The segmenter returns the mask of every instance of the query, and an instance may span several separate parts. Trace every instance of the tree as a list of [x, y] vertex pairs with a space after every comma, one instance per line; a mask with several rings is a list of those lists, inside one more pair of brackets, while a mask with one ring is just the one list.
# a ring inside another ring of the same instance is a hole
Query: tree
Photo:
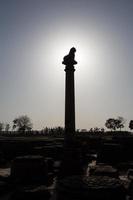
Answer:
[[4, 123], [0, 122], [0, 131], [3, 131], [4, 127]]
[[32, 124], [30, 118], [26, 115], [21, 115], [23, 116], [19, 116], [19, 117], [14, 119], [13, 122], [13, 129], [17, 129], [19, 131], [24, 131], [22, 132], [29, 131], [32, 129]]
[[130, 120], [129, 125], [130, 130], [133, 130], [133, 120]]
[[90, 128], [89, 132], [92, 133], [103, 133], [104, 132], [104, 128], [103, 128], [93, 127], [95, 128]]
[[120, 132], [123, 127], [124, 129], [125, 119], [124, 118], [119, 116], [115, 121], [116, 127], [118, 129], [120, 129]]
[[94, 127], [93, 132], [100, 132], [100, 128], [96, 127]]
[[124, 128], [125, 120], [123, 117], [118, 117], [117, 119], [111, 118], [110, 118], [107, 120], [106, 121], [105, 125], [107, 128], [115, 131], [116, 129], [120, 129], [121, 131], [121, 128]]
[[105, 129], [103, 128], [101, 128], [101, 132], [104, 133], [105, 131]]
[[116, 124], [115, 119], [111, 118], [107, 119], [109, 120], [106, 120], [105, 126], [109, 129], [111, 129], [111, 131], [114, 130], [116, 130]]
[[8, 132], [10, 128], [10, 124], [6, 123], [5, 126], [5, 131]]

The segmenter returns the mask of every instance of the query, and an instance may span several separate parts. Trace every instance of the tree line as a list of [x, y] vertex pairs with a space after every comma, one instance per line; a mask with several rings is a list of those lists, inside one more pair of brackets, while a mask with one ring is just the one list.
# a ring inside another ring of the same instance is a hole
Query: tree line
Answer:
[[[117, 117], [119, 118], [114, 119], [116, 118], [110, 118], [106, 120], [105, 126], [106, 128], [111, 130], [112, 131], [116, 131], [118, 128], [121, 132], [121, 129], [125, 127], [125, 124], [126, 120], [122, 117]], [[129, 126], [128, 126], [130, 130], [133, 130], [133, 120], [130, 120], [129, 122]]]
[[21, 116], [20, 116], [14, 119], [13, 121], [13, 125], [11, 126], [10, 124], [6, 123], [0, 122], [0, 131], [4, 131], [9, 132], [9, 130], [16, 131], [14, 130], [19, 131], [23, 131], [23, 132], [27, 131], [31, 131], [33, 126], [32, 122], [31, 124], [31, 120], [27, 115], [23, 115]]
[[0, 132], [6, 132], [6, 133], [14, 131], [15, 132], [24, 133], [28, 133], [28, 135], [44, 135], [48, 136], [46, 135], [52, 136], [54, 135], [59, 136], [64, 134], [64, 128], [59, 126], [58, 127], [50, 128], [46, 127], [39, 131], [35, 130], [32, 130], [33, 126], [33, 125], [30, 118], [26, 115], [22, 115], [18, 117], [13, 120], [13, 125], [11, 126], [10, 124], [6, 123], [0, 122]]
[[[28, 132], [32, 131], [33, 125], [30, 118], [26, 115], [21, 115], [13, 120], [13, 125], [11, 126], [10, 124], [6, 123], [0, 122], [0, 132], [5, 131], [5, 132], [9, 132], [10, 130], [14, 131], [23, 132]], [[117, 118], [110, 118], [106, 120], [105, 125], [106, 128], [112, 130], [110, 131], [115, 131], [119, 129], [121, 132], [121, 129], [125, 127], [125, 123], [126, 121], [123, 117], [119, 117]], [[42, 133], [43, 134], [47, 135], [58, 134], [56, 135], [64, 134], [64, 128], [60, 127], [51, 128], [47, 128], [49, 127], [44, 128], [40, 131], [38, 131]], [[90, 128], [89, 132], [105, 132], [105, 130], [104, 128], [100, 128], [96, 127], [94, 128]], [[130, 130], [133, 130], [133, 120], [130, 120], [129, 125]], [[77, 130], [77, 132], [87, 132], [87, 130], [85, 129], [80, 129], [82, 130]]]

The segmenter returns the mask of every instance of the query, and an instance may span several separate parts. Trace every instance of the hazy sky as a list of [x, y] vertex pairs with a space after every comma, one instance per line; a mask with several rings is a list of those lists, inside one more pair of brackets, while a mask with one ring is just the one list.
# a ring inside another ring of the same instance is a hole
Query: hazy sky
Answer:
[[11, 122], [16, 117], [20, 115], [26, 114], [31, 118], [34, 125], [34, 129], [40, 129], [46, 126], [50, 127], [57, 126], [64, 126], [64, 96], [65, 76], [64, 67], [62, 64], [62, 60], [72, 46], [77, 47], [76, 59], [78, 62], [75, 73], [75, 85], [76, 89], [75, 93], [76, 103], [76, 127], [89, 129], [96, 126], [103, 127], [107, 118], [112, 117], [122, 116], [128, 121], [133, 118], [133, 18], [133, 0], [0, 0], [0, 121], [7, 122]]

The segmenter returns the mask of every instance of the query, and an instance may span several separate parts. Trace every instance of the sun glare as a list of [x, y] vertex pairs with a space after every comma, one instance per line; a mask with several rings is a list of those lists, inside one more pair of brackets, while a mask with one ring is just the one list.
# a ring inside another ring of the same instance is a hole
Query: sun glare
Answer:
[[[50, 52], [50, 54], [52, 58], [51, 62], [58, 65], [63, 61], [63, 57], [68, 54], [70, 49], [73, 47], [77, 48], [76, 49], [75, 59], [78, 63], [78, 67], [82, 66], [82, 70], [85, 66], [85, 68], [89, 66], [93, 66], [99, 62], [99, 53], [97, 45], [95, 40], [90, 39], [85, 35], [80, 34], [75, 36], [76, 35], [72, 34], [71, 35], [66, 32], [66, 33], [63, 34], [63, 33], [56, 36], [49, 41], [51, 41], [49, 46]], [[66, 34], [66, 38], [65, 36]]]
[[53, 57], [56, 63], [57, 62], [61, 62], [61, 58], [63, 62], [63, 57], [68, 54], [71, 48], [74, 47], [75, 47], [77, 51], [76, 50], [75, 59], [78, 63], [79, 64], [85, 65], [85, 64], [87, 61], [86, 52], [84, 44], [80, 42], [76, 41], [75, 42], [71, 39], [67, 40], [64, 39], [63, 41], [61, 40], [57, 42], [56, 52], [55, 50]]
[[[53, 38], [53, 34], [49, 35], [49, 43], [41, 44], [43, 46], [48, 46], [47, 51], [47, 58], [48, 64], [54, 72], [56, 75], [57, 73], [56, 78], [62, 76], [62, 70], [60, 70], [62, 65], [63, 57], [67, 55], [72, 47], [76, 47], [75, 60], [79, 63], [75, 66], [77, 74], [78, 77], [78, 72], [80, 72], [80, 77], [84, 77], [88, 76], [91, 79], [93, 79], [93, 75], [96, 74], [97, 70], [98, 70], [97, 66], [100, 61], [99, 50], [98, 46], [96, 43], [96, 39], [89, 38], [89, 36], [87, 36], [82, 33], [78, 32], [78, 34], [77, 35], [70, 33], [62, 31], [63, 32], [57, 32]], [[44, 56], [42, 56], [42, 60], [44, 60]]]

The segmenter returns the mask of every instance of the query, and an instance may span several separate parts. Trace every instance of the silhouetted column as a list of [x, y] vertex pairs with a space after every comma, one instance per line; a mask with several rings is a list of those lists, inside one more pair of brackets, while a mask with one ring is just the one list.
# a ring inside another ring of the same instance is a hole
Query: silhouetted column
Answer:
[[80, 152], [81, 152], [78, 146], [75, 135], [75, 104], [74, 77], [74, 71], [75, 73], [74, 65], [76, 65], [78, 63], [74, 60], [75, 56], [76, 49], [74, 48], [75, 47], [71, 48], [69, 53], [66, 57], [65, 55], [64, 59], [62, 63], [65, 65], [66, 78], [65, 87], [65, 135], [64, 150], [64, 154], [61, 165], [59, 177], [61, 178], [74, 175], [81, 175], [83, 171], [82, 169]]
[[75, 133], [75, 96], [74, 79], [74, 70], [75, 72], [74, 65], [78, 63], [74, 60], [76, 50], [73, 46], [73, 48], [71, 48], [69, 53], [68, 55], [64, 57], [64, 61], [62, 63], [66, 66], [65, 69], [66, 74], [65, 89], [65, 133], [67, 138]]

